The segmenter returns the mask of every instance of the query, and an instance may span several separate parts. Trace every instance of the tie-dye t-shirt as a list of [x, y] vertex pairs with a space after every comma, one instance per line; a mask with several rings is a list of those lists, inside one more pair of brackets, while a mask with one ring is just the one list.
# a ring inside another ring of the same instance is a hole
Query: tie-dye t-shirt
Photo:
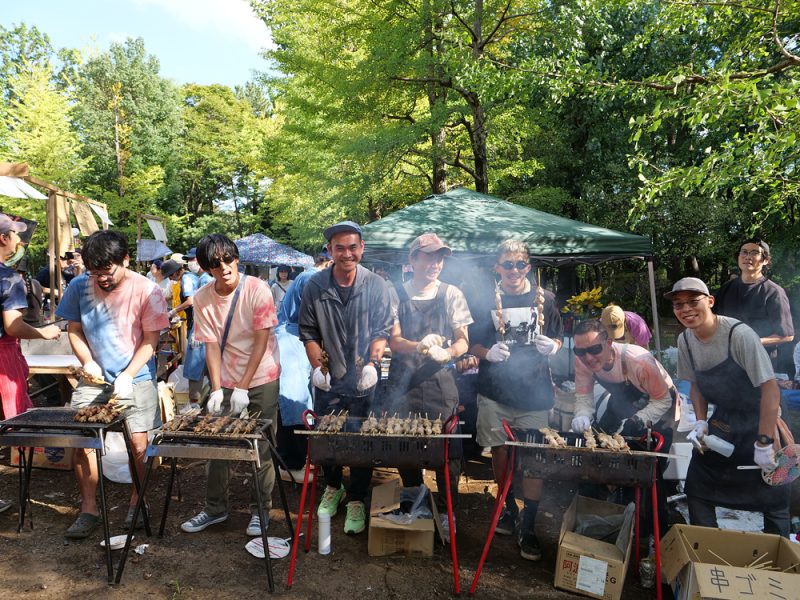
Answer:
[[[143, 340], [144, 332], [161, 331], [169, 326], [166, 302], [159, 287], [144, 276], [129, 270], [120, 283], [113, 290], [106, 292], [99, 287], [94, 279], [84, 274], [77, 277], [71, 282], [56, 310], [56, 316], [80, 323], [94, 359], [102, 368], [106, 380], [112, 382], [127, 367]], [[134, 377], [135, 382], [155, 379], [156, 373], [155, 359], [151, 359]]]
[[[232, 320], [224, 351], [221, 370], [221, 386], [230, 389], [238, 387], [252, 353], [255, 340], [254, 331], [272, 328], [277, 325], [277, 317], [271, 292], [267, 284], [256, 277], [248, 276], [244, 281]], [[227, 317], [235, 293], [224, 296], [218, 295], [213, 284], [202, 287], [194, 296], [195, 326], [195, 340], [201, 342], [221, 342]], [[278, 348], [275, 336], [270, 334], [268, 344], [249, 386], [251, 388], [276, 380], [280, 374]]]

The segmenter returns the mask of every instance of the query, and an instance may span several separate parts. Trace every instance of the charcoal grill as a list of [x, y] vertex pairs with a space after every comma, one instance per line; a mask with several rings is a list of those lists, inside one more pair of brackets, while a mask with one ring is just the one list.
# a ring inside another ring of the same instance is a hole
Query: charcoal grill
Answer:
[[516, 447], [516, 468], [526, 477], [553, 480], [576, 480], [587, 482], [626, 486], [636, 486], [649, 485], [652, 479], [653, 470], [658, 460], [656, 453], [644, 452], [639, 438], [625, 438], [632, 451], [628, 452], [614, 451], [598, 447], [594, 449], [585, 448], [583, 435], [570, 432], [559, 433], [567, 443], [567, 448], [558, 448], [548, 445], [542, 433], [534, 430], [514, 430], [515, 440], [508, 440], [505, 445]]
[[[123, 435], [130, 462], [133, 463], [133, 448], [129, 429], [123, 413], [117, 415], [108, 423], [97, 423], [75, 422], [75, 416], [78, 411], [67, 407], [61, 408], [34, 408], [0, 423], [0, 446], [17, 447], [20, 455], [19, 476], [19, 496], [20, 512], [17, 532], [22, 531], [26, 510], [29, 516], [29, 525], [33, 529], [30, 481], [32, 472], [33, 452], [35, 447], [56, 447], [94, 449], [96, 457], [99, 478], [98, 483], [105, 544], [105, 551], [109, 584], [114, 578], [111, 556], [110, 534], [103, 474], [102, 457], [105, 453], [105, 434], [110, 431], [120, 431]], [[138, 492], [141, 492], [140, 483], [135, 469], [131, 469], [132, 478]], [[149, 520], [145, 513], [144, 522], [147, 535], [151, 534]], [[22, 448], [28, 448], [27, 455]]]
[[444, 469], [445, 491], [448, 510], [451, 558], [453, 563], [454, 589], [456, 595], [460, 594], [460, 584], [448, 464], [449, 440], [472, 437], [466, 434], [455, 433], [459, 424], [457, 417], [452, 416], [444, 422], [442, 429], [444, 433], [436, 435], [387, 434], [359, 433], [366, 418], [348, 416], [340, 432], [318, 431], [312, 427], [318, 422], [317, 414], [307, 410], [304, 414], [304, 422], [309, 430], [295, 432], [307, 435], [308, 445], [306, 464], [288, 578], [288, 588], [292, 586], [312, 462], [314, 466], [314, 474], [309, 505], [305, 552], [310, 551], [316, 488], [321, 475], [320, 466], [378, 467]]
[[656, 589], [657, 599], [661, 600], [661, 565], [656, 483], [657, 459], [668, 455], [658, 453], [663, 444], [663, 437], [658, 432], [651, 432], [642, 438], [625, 438], [631, 451], [614, 451], [598, 447], [594, 449], [584, 447], [583, 435], [570, 432], [558, 432], [567, 443], [567, 448], [548, 445], [543, 434], [536, 430], [513, 429], [503, 420], [503, 428], [507, 436], [508, 458], [504, 475], [499, 485], [487, 538], [470, 589], [470, 595], [474, 594], [512, 481], [515, 466], [526, 477], [549, 480], [572, 480], [635, 487], [635, 568], [639, 567], [640, 500], [642, 486], [650, 488], [653, 507], [653, 530], [655, 541]]
[[[265, 443], [269, 446], [280, 496], [282, 502], [290, 536], [293, 536], [293, 527], [282, 479], [279, 475], [278, 457], [270, 419], [259, 419], [256, 430], [251, 433], [214, 433], [187, 431], [165, 431], [159, 428], [147, 448], [146, 455], [147, 467], [142, 488], [146, 491], [150, 478], [155, 457], [171, 458], [170, 474], [158, 533], [159, 537], [163, 537], [174, 482], [177, 475], [177, 459], [182, 458], [197, 460], [228, 460], [249, 462], [252, 469], [253, 482], [257, 482], [258, 471], [261, 467], [261, 460], [259, 454], [259, 445]], [[268, 548], [267, 528], [268, 516], [264, 512], [264, 505], [260, 488], [255, 485], [264, 548]], [[120, 559], [115, 582], [120, 583], [133, 535], [132, 529], [128, 534]], [[269, 552], [265, 552], [265, 565], [270, 593], [274, 591], [274, 580]], [[134, 510], [134, 523], [142, 506], [141, 499]]]

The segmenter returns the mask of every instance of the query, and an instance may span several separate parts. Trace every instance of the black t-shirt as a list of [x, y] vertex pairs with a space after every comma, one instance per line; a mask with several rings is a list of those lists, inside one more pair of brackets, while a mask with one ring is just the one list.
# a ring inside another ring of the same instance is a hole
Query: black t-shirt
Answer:
[[341, 286], [333, 280], [336, 291], [342, 304], [346, 306], [348, 303], [352, 294], [353, 286]]
[[714, 310], [717, 314], [738, 319], [752, 328], [760, 337], [777, 336], [794, 336], [793, 322], [788, 297], [782, 287], [770, 280], [765, 278], [751, 284], [744, 283], [739, 277], [725, 283], [716, 294]]
[[[44, 287], [48, 288], [52, 287], [50, 283], [50, 275], [49, 266], [45, 265], [36, 274], [33, 278], [37, 281]], [[64, 285], [68, 284], [75, 276], [73, 273], [63, 270], [61, 274], [62, 276], [62, 281]]]

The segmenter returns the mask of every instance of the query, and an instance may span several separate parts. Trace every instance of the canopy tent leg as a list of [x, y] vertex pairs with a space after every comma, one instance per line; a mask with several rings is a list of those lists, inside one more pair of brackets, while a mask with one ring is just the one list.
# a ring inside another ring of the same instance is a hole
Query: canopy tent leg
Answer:
[[650, 257], [645, 259], [647, 263], [652, 315], [654, 336], [655, 338], [656, 358], [660, 361], [662, 357], [662, 352], [659, 321], [657, 307], [657, 303], [654, 272], [653, 259], [654, 258]]

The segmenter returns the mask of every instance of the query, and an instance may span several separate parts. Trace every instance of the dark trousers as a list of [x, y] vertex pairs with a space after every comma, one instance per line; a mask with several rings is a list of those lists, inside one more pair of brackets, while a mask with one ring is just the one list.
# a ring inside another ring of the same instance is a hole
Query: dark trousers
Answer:
[[[691, 525], [710, 527], [718, 527], [714, 503], [696, 497], [688, 496], [687, 501]], [[788, 538], [790, 533], [790, 512], [788, 504], [786, 507], [775, 511], [764, 512], [764, 532], [778, 535]]]
[[[373, 395], [376, 388], [372, 388], [369, 395], [360, 397], [346, 396], [330, 392], [325, 392], [316, 388], [314, 401], [315, 411], [319, 416], [348, 410], [349, 416], [356, 417], [367, 417], [371, 409]], [[369, 490], [372, 474], [372, 467], [350, 468], [350, 485], [347, 491], [347, 502], [354, 501], [364, 502]], [[323, 466], [323, 473], [326, 485], [333, 487], [337, 489], [342, 486], [343, 472], [343, 466]]]

